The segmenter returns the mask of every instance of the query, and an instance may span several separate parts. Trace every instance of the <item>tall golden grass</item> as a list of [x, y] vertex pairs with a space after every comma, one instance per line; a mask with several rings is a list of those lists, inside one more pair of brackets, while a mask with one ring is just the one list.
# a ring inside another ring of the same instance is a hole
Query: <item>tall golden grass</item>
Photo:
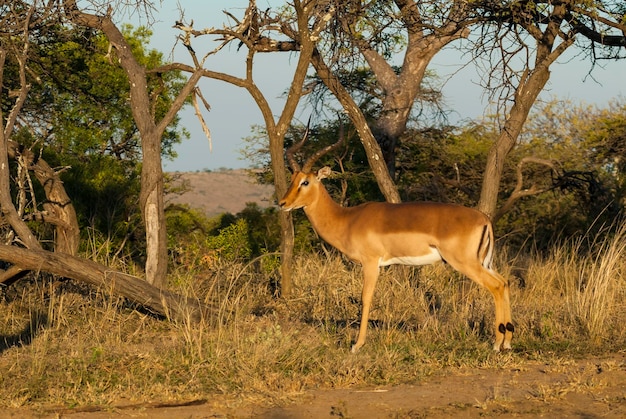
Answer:
[[176, 323], [154, 317], [103, 290], [42, 276], [35, 281], [22, 281], [2, 291], [0, 307], [0, 407], [58, 405], [66, 407], [196, 399], [210, 399], [212, 395], [278, 402], [309, 388], [329, 388], [418, 382], [425, 376], [465, 366], [511, 367], [532, 359], [553, 359], [622, 350], [626, 345], [626, 278], [626, 227], [622, 226], [615, 233], [577, 239], [554, 248], [548, 255], [524, 254], [509, 256], [502, 251], [497, 264], [512, 284], [512, 307], [517, 331], [512, 352], [496, 353], [491, 352], [493, 303], [489, 293], [443, 264], [418, 268], [390, 267], [382, 270], [372, 310], [368, 343], [358, 354], [350, 354], [350, 345], [356, 337], [360, 309], [361, 269], [334, 252], [300, 256], [295, 264], [295, 293], [290, 299], [275, 299], [271, 275], [263, 272], [260, 262], [203, 265], [197, 246], [186, 264], [172, 273], [172, 288], [217, 306], [219, 315], [199, 325], [184, 321]]

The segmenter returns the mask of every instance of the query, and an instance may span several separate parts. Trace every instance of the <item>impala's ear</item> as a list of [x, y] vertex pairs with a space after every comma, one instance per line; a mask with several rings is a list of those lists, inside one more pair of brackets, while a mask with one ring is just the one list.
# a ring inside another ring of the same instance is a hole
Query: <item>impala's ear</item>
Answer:
[[318, 170], [317, 175], [317, 179], [320, 180], [324, 179], [330, 176], [332, 172], [331, 168], [327, 166], [324, 167]]

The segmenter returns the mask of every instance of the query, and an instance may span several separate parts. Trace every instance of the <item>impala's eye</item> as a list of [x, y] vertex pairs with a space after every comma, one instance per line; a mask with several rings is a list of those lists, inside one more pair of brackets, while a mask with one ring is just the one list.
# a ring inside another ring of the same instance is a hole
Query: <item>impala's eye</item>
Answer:
[[304, 180], [301, 184], [301, 186], [307, 186], [309, 185], [309, 181], [308, 180]]

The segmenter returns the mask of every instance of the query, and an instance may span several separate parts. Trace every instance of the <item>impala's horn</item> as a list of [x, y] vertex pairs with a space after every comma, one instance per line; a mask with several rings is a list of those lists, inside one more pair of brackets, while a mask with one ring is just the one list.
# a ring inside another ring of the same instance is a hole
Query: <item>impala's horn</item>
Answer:
[[303, 137], [300, 141], [295, 143], [290, 147], [286, 151], [286, 157], [290, 167], [294, 173], [301, 171], [301, 169], [294, 155], [304, 144], [308, 136], [310, 129], [310, 122], [311, 118], [309, 117], [307, 124], [305, 133], [304, 133]]
[[344, 128], [343, 121], [339, 117], [339, 137], [338, 141], [318, 151], [308, 158], [305, 162], [302, 168], [302, 172], [309, 173], [317, 160], [326, 154], [336, 149], [341, 146], [344, 140]]

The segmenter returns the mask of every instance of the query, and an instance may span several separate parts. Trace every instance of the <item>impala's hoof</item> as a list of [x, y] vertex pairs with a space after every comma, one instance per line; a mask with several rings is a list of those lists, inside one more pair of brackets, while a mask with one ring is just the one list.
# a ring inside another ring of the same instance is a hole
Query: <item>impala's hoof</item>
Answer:
[[355, 344], [351, 347], [351, 353], [357, 353], [362, 346], [362, 343], [361, 345]]
[[498, 343], [494, 344], [493, 348], [494, 352], [508, 351], [512, 349], [511, 343], [509, 342], [503, 342], [502, 344]]

